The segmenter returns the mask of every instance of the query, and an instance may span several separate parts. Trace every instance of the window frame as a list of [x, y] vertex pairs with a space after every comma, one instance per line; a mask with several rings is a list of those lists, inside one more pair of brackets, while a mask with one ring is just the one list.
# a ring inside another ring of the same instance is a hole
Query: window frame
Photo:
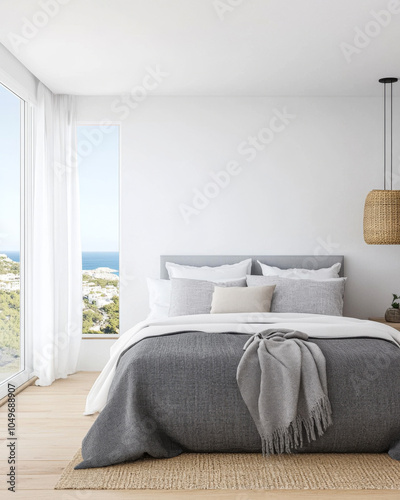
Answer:
[[[85, 126], [101, 127], [102, 126], [118, 126], [118, 238], [119, 270], [119, 305], [120, 303], [119, 312], [119, 326], [121, 323], [121, 137], [122, 123], [121, 121], [101, 120], [98, 121], [94, 120], [87, 121], [83, 120], [77, 120], [76, 127], [76, 132], [78, 131], [78, 127]], [[86, 334], [82, 333], [82, 339], [85, 340], [89, 339], [94, 340], [116, 340], [120, 338], [121, 332], [119, 328], [119, 334]]]
[[3, 72], [0, 72], [0, 85], [20, 99], [20, 227], [20, 370], [0, 383], [0, 399], [7, 396], [9, 382], [17, 388], [23, 385], [32, 378], [32, 352], [30, 310], [29, 298], [30, 294], [29, 288], [30, 284], [29, 273], [31, 266], [26, 262], [31, 254], [32, 210], [32, 177], [33, 155], [33, 117], [34, 113], [33, 102], [28, 92], [24, 91], [14, 80]]

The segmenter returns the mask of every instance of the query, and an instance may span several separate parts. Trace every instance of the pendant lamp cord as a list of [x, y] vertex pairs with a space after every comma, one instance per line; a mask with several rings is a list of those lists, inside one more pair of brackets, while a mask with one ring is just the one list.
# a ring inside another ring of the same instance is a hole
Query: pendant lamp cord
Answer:
[[384, 101], [383, 105], [384, 111], [384, 190], [386, 190], [386, 84], [384, 84]]
[[[384, 190], [388, 189], [387, 188], [387, 158], [388, 152], [390, 155], [390, 190], [393, 190], [393, 83], [397, 82], [399, 78], [391, 77], [385, 77], [387, 78], [382, 78], [378, 81], [384, 84], [383, 102], [384, 136], [384, 184]], [[387, 86], [390, 82], [390, 104], [388, 104], [387, 99]], [[389, 139], [387, 136], [387, 129], [390, 125], [390, 132]], [[390, 113], [390, 118], [388, 121], [388, 113]], [[388, 146], [388, 140], [391, 142]]]
[[393, 190], [393, 83], [391, 83], [390, 105], [391, 105], [390, 117], [391, 121], [390, 128], [390, 152], [391, 172], [391, 190]]

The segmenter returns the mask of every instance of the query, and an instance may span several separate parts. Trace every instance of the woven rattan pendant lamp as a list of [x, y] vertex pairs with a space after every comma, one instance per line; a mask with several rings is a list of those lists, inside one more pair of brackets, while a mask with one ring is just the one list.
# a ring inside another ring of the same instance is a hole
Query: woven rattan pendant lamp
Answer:
[[[367, 244], [377, 244], [381, 245], [396, 244], [400, 244], [400, 190], [393, 190], [393, 149], [392, 145], [393, 133], [393, 84], [399, 80], [393, 77], [379, 79], [379, 82], [384, 84], [384, 190], [372, 190], [367, 196], [364, 209], [364, 239]], [[388, 151], [390, 158], [390, 189], [386, 189], [386, 183], [387, 161]], [[390, 100], [387, 99], [387, 87], [390, 87]], [[387, 134], [388, 124], [391, 132]]]

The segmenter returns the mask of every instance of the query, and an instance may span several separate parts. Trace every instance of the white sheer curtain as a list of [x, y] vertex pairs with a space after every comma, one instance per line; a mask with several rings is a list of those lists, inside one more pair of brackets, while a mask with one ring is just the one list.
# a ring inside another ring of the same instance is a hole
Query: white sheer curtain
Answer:
[[82, 325], [81, 258], [78, 175], [76, 161], [76, 121], [74, 97], [65, 95], [55, 95], [43, 85], [39, 83], [34, 123], [33, 204], [32, 261], [32, 285], [33, 295], [31, 299], [32, 323], [33, 371], [38, 378], [37, 385], [50, 385], [56, 378], [64, 378], [75, 372], [80, 346]]

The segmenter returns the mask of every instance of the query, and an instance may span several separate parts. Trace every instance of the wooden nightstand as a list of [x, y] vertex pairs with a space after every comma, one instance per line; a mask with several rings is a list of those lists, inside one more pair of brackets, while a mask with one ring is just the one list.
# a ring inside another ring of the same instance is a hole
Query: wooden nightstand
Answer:
[[382, 317], [378, 317], [372, 318], [372, 317], [367, 319], [385, 324], [394, 328], [399, 331], [400, 331], [400, 323], [394, 323], [388, 322]]

